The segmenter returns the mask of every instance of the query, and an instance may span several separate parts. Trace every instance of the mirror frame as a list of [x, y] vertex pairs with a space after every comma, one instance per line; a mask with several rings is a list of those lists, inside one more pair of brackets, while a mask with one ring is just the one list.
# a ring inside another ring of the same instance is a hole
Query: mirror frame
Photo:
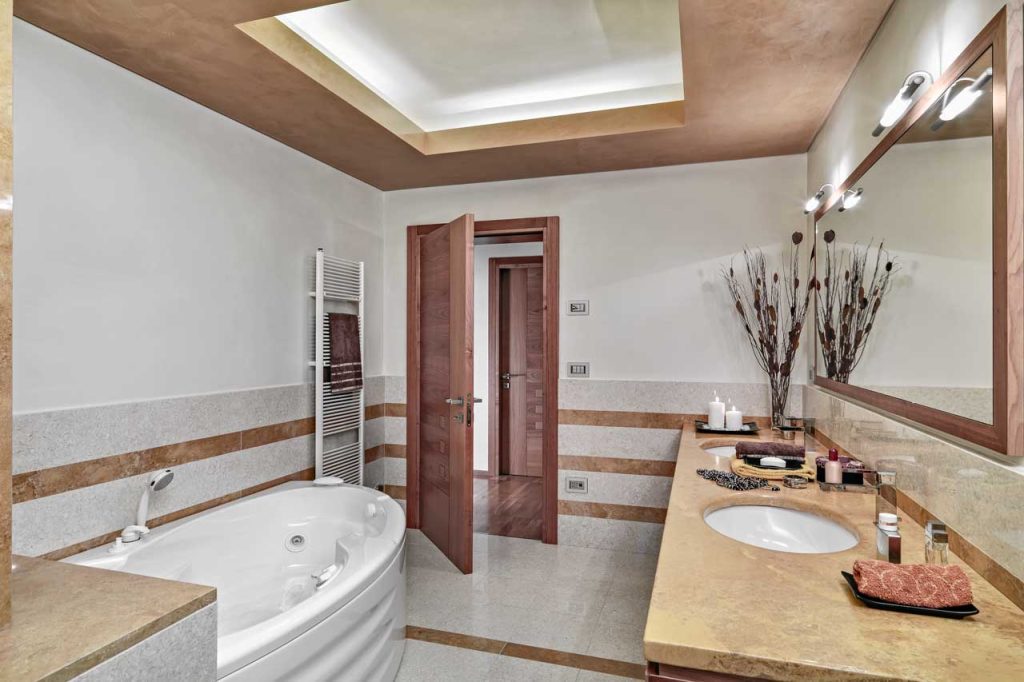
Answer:
[[992, 425], [871, 390], [831, 380], [817, 374], [821, 360], [817, 332], [817, 305], [815, 301], [814, 354], [814, 385], [933, 429], [1008, 456], [1024, 457], [1024, 187], [1024, 148], [1021, 143], [1024, 138], [1024, 57], [1020, 4], [1009, 3], [1014, 15], [1007, 19], [1007, 8], [1003, 7], [927, 91], [894, 126], [814, 214], [813, 236], [817, 247], [817, 227], [821, 219], [912, 126], [973, 63], [991, 48], [993, 63], [992, 97], [993, 119], [992, 157], [993, 165], [993, 421]]

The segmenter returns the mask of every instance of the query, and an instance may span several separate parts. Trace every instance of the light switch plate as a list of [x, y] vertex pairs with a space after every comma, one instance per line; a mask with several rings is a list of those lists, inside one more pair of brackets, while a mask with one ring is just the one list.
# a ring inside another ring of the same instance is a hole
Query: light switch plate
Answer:
[[590, 378], [590, 373], [589, 362], [569, 362], [567, 365], [567, 378]]
[[588, 300], [576, 300], [574, 301], [569, 301], [568, 304], [567, 315], [572, 316], [585, 316], [589, 315], [590, 306]]

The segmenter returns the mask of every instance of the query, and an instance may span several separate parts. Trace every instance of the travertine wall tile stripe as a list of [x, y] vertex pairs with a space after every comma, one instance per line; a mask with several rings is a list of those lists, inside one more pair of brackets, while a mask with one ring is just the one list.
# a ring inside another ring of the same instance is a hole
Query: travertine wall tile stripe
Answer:
[[652, 523], [663, 523], [668, 509], [660, 508], [606, 503], [586, 502], [580, 502], [565, 500], [559, 500], [558, 513], [566, 515], [610, 519], [647, 522]]
[[130, 477], [158, 469], [170, 467], [312, 434], [314, 430], [314, 419], [306, 418], [298, 420], [199, 439], [18, 474], [13, 477], [14, 503], [20, 503], [77, 489]]
[[[696, 420], [705, 420], [708, 415], [696, 413], [668, 413], [559, 409], [559, 424], [590, 426], [642, 428], [680, 430], [687, 426], [692, 429]], [[770, 426], [770, 419], [767, 417], [744, 415], [744, 421], [756, 421], [760, 427]]]
[[368, 405], [364, 411], [366, 421], [383, 417], [406, 417], [406, 403], [380, 403], [382, 404]]
[[666, 413], [584, 410], [559, 409], [559, 424], [567, 424], [597, 426], [673, 429], [682, 429], [688, 415]]
[[670, 477], [674, 476], [676, 463], [672, 461], [650, 460], [615, 457], [559, 455], [559, 469], [579, 471], [587, 471], [612, 473]]
[[383, 444], [370, 448], [366, 448], [364, 452], [364, 462], [368, 464], [377, 460], [385, 456], [385, 447]]
[[[151, 529], [207, 510], [291, 481], [313, 480], [315, 471], [312, 467], [225, 495], [151, 519], [146, 523]], [[121, 531], [117, 530], [43, 554], [41, 558], [53, 560], [59, 560], [114, 541]]]
[[396, 500], [406, 500], [406, 485], [383, 484], [383, 492]]
[[102, 458], [112, 454], [131, 452], [303, 419], [313, 416], [313, 390], [309, 383], [215, 393], [14, 414], [14, 474]]

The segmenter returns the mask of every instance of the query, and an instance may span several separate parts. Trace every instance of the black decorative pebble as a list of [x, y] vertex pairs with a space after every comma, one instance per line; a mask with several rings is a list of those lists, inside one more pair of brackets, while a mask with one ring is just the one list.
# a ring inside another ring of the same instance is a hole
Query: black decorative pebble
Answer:
[[725, 472], [717, 470], [701, 469], [697, 469], [696, 473], [703, 478], [707, 480], [714, 481], [717, 485], [732, 490], [741, 491], [761, 489], [770, 487], [774, 492], [780, 489], [776, 486], [771, 486], [767, 480], [753, 477], [743, 477], [731, 472]]

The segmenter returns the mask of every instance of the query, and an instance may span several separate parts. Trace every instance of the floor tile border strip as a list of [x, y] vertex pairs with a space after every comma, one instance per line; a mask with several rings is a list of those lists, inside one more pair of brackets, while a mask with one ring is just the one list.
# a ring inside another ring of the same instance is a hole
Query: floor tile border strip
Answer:
[[577, 516], [664, 524], [668, 508], [653, 507], [607, 503], [559, 500], [558, 507], [558, 515]]
[[[314, 480], [315, 469], [309, 468], [212, 499], [151, 519], [147, 524], [150, 529], [187, 517], [268, 489], [287, 482]], [[43, 554], [38, 558], [53, 560], [59, 560], [111, 542], [120, 534], [120, 529]]]
[[12, 477], [12, 499], [15, 504], [134, 476], [155, 470], [185, 464], [312, 434], [315, 429], [314, 418], [301, 419], [130, 452], [93, 459], [17, 474]]
[[646, 666], [639, 664], [582, 654], [573, 653], [475, 636], [416, 626], [408, 625], [405, 630], [407, 639], [456, 647], [549, 664], [636, 679], [644, 679]]
[[676, 465], [676, 461], [614, 457], [579, 455], [559, 455], [559, 470], [583, 471], [632, 475], [640, 475], [670, 477], [674, 476]]
[[[559, 409], [559, 425], [643, 428], [678, 430], [688, 427], [692, 429], [696, 420], [706, 420], [707, 414], [681, 413], [667, 413], [627, 411], [592, 410], [572, 409]], [[745, 416], [744, 421], [756, 421], [760, 427], [768, 427], [770, 421], [768, 417]]]

